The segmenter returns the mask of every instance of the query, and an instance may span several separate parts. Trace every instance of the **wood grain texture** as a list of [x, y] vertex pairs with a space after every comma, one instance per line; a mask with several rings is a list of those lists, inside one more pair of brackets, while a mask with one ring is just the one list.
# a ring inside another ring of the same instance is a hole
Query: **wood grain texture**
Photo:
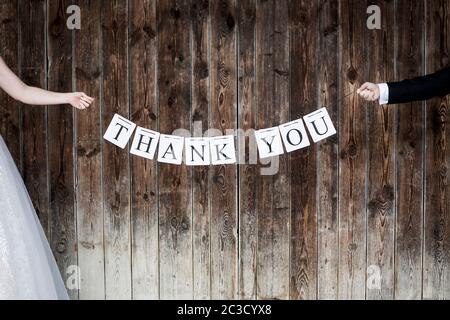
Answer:
[[[19, 74], [18, 47], [19, 43], [17, 30], [19, 25], [18, 14], [18, 1], [2, 0], [0, 3], [0, 39], [2, 39], [0, 46], [0, 56], [14, 73]], [[5, 93], [0, 90], [0, 134], [8, 147], [11, 154], [17, 166], [20, 170], [21, 164], [20, 128], [21, 122], [21, 106]]]
[[[159, 298], [158, 231], [158, 200], [157, 169], [156, 162], [132, 155], [131, 162], [131, 186], [132, 260], [132, 286], [134, 299], [155, 299]], [[130, 37], [129, 41], [130, 51], [130, 107], [131, 119], [139, 126], [156, 131], [158, 130], [158, 105], [156, 97], [157, 80], [156, 73], [157, 42], [156, 33], [156, 1], [145, 0], [133, 1], [129, 1], [130, 19]]]
[[257, 207], [257, 185], [259, 181], [260, 168], [256, 165], [257, 161], [254, 134], [258, 115], [256, 96], [256, 46], [255, 42], [256, 32], [256, 0], [240, 1], [238, 8], [238, 95], [238, 142], [237, 146], [240, 163], [239, 170], [239, 299], [257, 299]]
[[[386, 106], [379, 108], [370, 105], [367, 109], [367, 128], [368, 150], [367, 175], [368, 182], [367, 193], [367, 279], [366, 295], [367, 299], [394, 299], [394, 250], [395, 242], [394, 238], [395, 226], [395, 131], [395, 106]], [[394, 62], [395, 58], [394, 49], [395, 25], [395, 3], [391, 1], [380, 4], [381, 14], [384, 24], [380, 30], [368, 31], [367, 43], [370, 48], [367, 56], [370, 62], [370, 68], [368, 78], [375, 83], [380, 83], [394, 77]], [[371, 277], [378, 276], [378, 269], [381, 280], [380, 285]]]
[[[65, 105], [48, 106], [48, 167], [50, 198], [49, 218], [51, 237], [51, 246], [64, 280], [71, 275], [68, 271], [70, 266], [78, 265], [75, 210], [74, 177], [74, 160], [73, 107]], [[48, 72], [47, 85], [49, 90], [59, 92], [72, 92], [72, 32], [66, 28], [65, 12], [68, 2], [63, 0], [49, 2], [47, 6], [48, 14], [47, 22], [48, 34], [47, 41], [48, 55]], [[69, 288], [69, 294], [72, 299], [78, 299], [78, 290]]]
[[[212, 181], [211, 194], [211, 285], [212, 299], [232, 299], [237, 297], [238, 287], [237, 266], [238, 250], [237, 225], [238, 221], [237, 214], [237, 165], [221, 165], [212, 168], [210, 175]], [[211, 2], [210, 10], [211, 24], [211, 113], [209, 126], [222, 135], [232, 132], [236, 129], [237, 107], [236, 33], [237, 27], [235, 0], [219, 0]]]
[[340, 153], [339, 170], [339, 282], [338, 292], [340, 299], [365, 299], [366, 263], [366, 178], [367, 142], [365, 129], [367, 104], [358, 98], [356, 90], [367, 79], [366, 44], [364, 33], [366, 27], [364, 19], [360, 19], [361, 13], [366, 11], [366, 6], [364, 2], [356, 0], [346, 0], [340, 2], [340, 20], [341, 18], [339, 43], [340, 59], [340, 88], [339, 97], [340, 101], [339, 118], [339, 149]]
[[[32, 106], [23, 106], [22, 111], [21, 127], [28, 129], [22, 131], [20, 144], [22, 149], [23, 158], [22, 169], [23, 178], [34, 207], [49, 241], [51, 242], [49, 223], [50, 225], [49, 209], [48, 170], [48, 163], [47, 154], [48, 150], [47, 131], [47, 107], [43, 106], [34, 107]], [[19, 19], [19, 43], [20, 77], [26, 84], [46, 88], [46, 45], [45, 41], [46, 19], [46, 4], [45, 0], [31, 1], [20, 0], [19, 3], [18, 15]]]
[[[160, 299], [192, 299], [193, 295], [192, 232], [192, 186], [190, 170], [184, 165], [179, 166], [163, 164], [159, 164], [158, 178], [159, 188], [159, 225], [160, 273]], [[185, 0], [159, 0], [157, 4], [157, 26], [159, 34], [158, 41], [158, 53], [159, 129], [162, 133], [171, 134], [178, 129], [189, 129], [191, 112], [191, 64], [190, 41], [190, 9], [191, 1]]]
[[102, 185], [102, 165], [101, 94], [101, 23], [99, 19], [101, 7], [100, 1], [78, 0], [77, 4], [83, 13], [82, 19], [83, 27], [82, 32], [75, 32], [74, 41], [74, 56], [75, 84], [76, 90], [85, 92], [96, 99], [94, 103], [87, 112], [76, 112], [74, 120], [76, 151], [76, 197], [78, 264], [81, 272], [79, 296], [80, 300], [105, 299], [104, 243], [103, 224], [104, 219]]
[[[317, 196], [316, 192], [317, 184], [317, 146], [312, 143], [311, 147], [292, 153], [289, 160], [291, 182], [290, 191], [291, 214], [290, 239], [290, 299], [317, 299], [317, 263], [318, 259], [317, 236]], [[290, 116], [291, 120], [297, 119], [317, 109], [318, 97], [317, 92], [318, 66], [316, 58], [318, 53], [317, 33], [318, 27], [318, 3], [314, 2], [293, 0], [290, 4], [290, 73]]]
[[[271, 163], [277, 165], [271, 174], [265, 175], [259, 172], [259, 180], [256, 184], [258, 235], [257, 293], [259, 299], [289, 299], [289, 230], [290, 206], [288, 194], [290, 190], [288, 157], [283, 156], [271, 159]], [[290, 73], [289, 56], [288, 1], [258, 1], [256, 10], [257, 76], [256, 82], [258, 115], [257, 120], [257, 128], [263, 128], [272, 127], [289, 120], [289, 77]]]
[[[333, 0], [154, 0], [74, 1], [81, 9], [81, 30], [69, 31], [66, 27], [68, 0], [0, 0], [0, 55], [27, 84], [60, 91], [81, 90], [97, 98], [90, 110], [79, 112], [64, 106], [44, 107], [23, 106], [0, 92], [0, 131], [18, 165], [65, 279], [67, 266], [79, 265], [81, 288], [69, 291], [73, 299], [393, 299], [450, 299], [449, 134], [449, 98], [382, 107], [359, 99], [355, 90], [364, 82], [396, 81], [435, 71], [449, 65], [450, 4], [445, 0], [428, 1], [398, 0], [385, 1]], [[115, 112], [147, 128], [167, 134], [196, 135], [236, 134], [239, 165], [200, 167], [173, 166], [139, 158], [108, 143], [101, 138]], [[327, 107], [339, 135], [271, 161], [277, 172], [271, 176], [268, 164], [257, 160], [253, 130], [297, 119], [321, 107]], [[367, 7], [373, 3], [381, 6], [381, 30], [367, 30]], [[370, 278], [380, 271], [381, 288], [374, 288]]]
[[[450, 192], [448, 182], [450, 178], [450, 135], [448, 123], [450, 115], [450, 101], [448, 97], [441, 99], [437, 98], [427, 102], [426, 143], [426, 151], [425, 158], [426, 164], [425, 175], [425, 222], [423, 270], [423, 298], [430, 299], [450, 299]], [[450, 4], [446, 1], [426, 2], [426, 22], [427, 26], [426, 41], [426, 72], [433, 72], [449, 65], [450, 25]]]
[[[103, 142], [103, 159], [102, 163], [104, 208], [105, 270], [106, 288], [105, 293], [107, 299], [128, 299], [132, 296], [131, 285], [130, 214], [130, 161], [128, 152], [120, 149], [109, 143]], [[102, 1], [102, 36], [103, 48], [102, 52], [103, 68], [103, 76], [102, 115], [103, 131], [104, 133], [115, 112], [130, 119], [128, 95], [129, 93], [128, 86], [128, 0]]]
[[[420, 299], [422, 294], [422, 257], [423, 235], [423, 177], [424, 165], [423, 161], [424, 145], [425, 110], [423, 101], [395, 107], [397, 114], [397, 143], [396, 152], [397, 182], [396, 193], [397, 206], [395, 272], [395, 299]], [[398, 1], [397, 8], [397, 58], [397, 79], [411, 78], [425, 73], [424, 64], [425, 25], [424, 20], [424, 1]]]
[[[338, 233], [338, 144], [337, 136], [322, 142], [319, 147], [317, 156], [318, 212], [318, 284], [318, 299], [337, 299], [338, 295], [339, 240]], [[337, 55], [329, 54], [338, 50], [338, 0], [324, 0], [319, 2], [319, 44], [319, 57], [320, 63], [318, 73], [318, 84], [319, 94], [318, 107], [325, 106], [335, 124], [338, 120], [338, 81], [339, 63]]]
[[[193, 136], [202, 137], [204, 133], [208, 128], [210, 115], [210, 67], [209, 63], [210, 59], [210, 4], [208, 0], [193, 1], [190, 8], [192, 29], [192, 100], [191, 123], [191, 132]], [[209, 299], [211, 296], [211, 270], [210, 266], [211, 252], [211, 237], [210, 233], [211, 219], [211, 207], [210, 194], [211, 190], [210, 175], [211, 169], [207, 166], [194, 166], [192, 170], [192, 199], [193, 261], [194, 299]]]

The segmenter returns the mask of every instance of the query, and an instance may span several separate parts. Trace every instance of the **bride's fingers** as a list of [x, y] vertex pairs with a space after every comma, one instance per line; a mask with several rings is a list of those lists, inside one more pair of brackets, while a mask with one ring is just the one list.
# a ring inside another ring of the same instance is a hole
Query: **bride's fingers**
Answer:
[[94, 100], [94, 98], [87, 96], [84, 92], [82, 95], [82, 99], [87, 101], [88, 102], [92, 103]]
[[81, 102], [85, 103], [89, 105], [92, 103], [86, 98], [81, 98], [80, 101]]
[[84, 101], [80, 101], [79, 106], [78, 104], [78, 108], [82, 110], [86, 109], [89, 105], [85, 102]]
[[81, 104], [86, 108], [88, 108], [90, 104], [86, 102], [82, 101], [81, 100]]
[[93, 103], [94, 99], [87, 97], [86, 98], [82, 98], [80, 99], [90, 105], [91, 104]]

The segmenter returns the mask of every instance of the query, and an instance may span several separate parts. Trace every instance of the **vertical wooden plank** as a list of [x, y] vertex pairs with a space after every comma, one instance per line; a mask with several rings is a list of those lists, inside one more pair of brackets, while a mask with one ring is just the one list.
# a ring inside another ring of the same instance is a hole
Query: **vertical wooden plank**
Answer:
[[[212, 299], [231, 299], [236, 298], [238, 289], [237, 266], [237, 193], [237, 165], [227, 165], [214, 167], [211, 171], [212, 184], [211, 197], [212, 201], [211, 206], [211, 286]], [[219, 130], [222, 134], [226, 134], [228, 130], [236, 130], [237, 83], [236, 56], [236, 12], [234, 0], [219, 0], [211, 3], [211, 71], [211, 106], [210, 127]]]
[[[450, 98], [446, 97], [442, 99], [437, 98], [427, 102], [426, 145], [425, 226], [424, 264], [423, 297], [429, 299], [450, 299], [450, 192], [448, 182], [450, 178], [450, 130], [448, 125], [450, 114]], [[426, 31], [426, 72], [431, 73], [448, 65], [450, 52], [447, 51], [450, 46], [450, 5], [447, 0], [426, 2]]]
[[[290, 299], [317, 299], [317, 203], [316, 195], [317, 179], [316, 175], [317, 161], [317, 146], [313, 144], [306, 149], [295, 152], [290, 155], [291, 184], [290, 195], [291, 200], [290, 271]], [[318, 2], [292, 0], [290, 10], [290, 46], [291, 68], [290, 115], [291, 120], [297, 119], [317, 109], [317, 53]]]
[[[158, 250], [158, 206], [156, 161], [150, 161], [140, 157], [132, 156], [131, 165], [132, 189], [131, 193], [132, 253], [132, 286], [134, 299], [157, 299], [159, 295]], [[157, 84], [156, 73], [156, 2], [149, 0], [129, 1], [130, 17], [130, 98], [131, 118], [137, 125], [157, 131], [157, 109], [156, 88]]]
[[[192, 232], [192, 212], [191, 181], [190, 170], [184, 165], [178, 166], [163, 164], [159, 164], [159, 227], [160, 271], [160, 298], [165, 299], [192, 299], [193, 295]], [[162, 133], [170, 134], [177, 129], [186, 129], [190, 127], [191, 96], [191, 67], [190, 44], [190, 0], [161, 0], [157, 2], [158, 40], [158, 67], [159, 113], [160, 117], [159, 128]]]
[[[69, 266], [78, 264], [76, 245], [76, 223], [74, 205], [74, 200], [73, 118], [74, 111], [71, 106], [64, 105], [48, 106], [48, 141], [49, 165], [48, 169], [50, 196], [50, 225], [51, 239], [50, 243], [64, 281], [68, 275], [67, 271]], [[65, 12], [69, 2], [63, 0], [49, 2], [47, 7], [48, 13], [47, 39], [48, 55], [48, 89], [57, 92], [72, 92], [72, 34], [66, 26]], [[68, 290], [69, 296], [73, 299], [78, 299], [78, 290]]]
[[[209, 1], [205, 0], [193, 1], [191, 8], [192, 38], [192, 85], [193, 89], [192, 96], [192, 122], [194, 126], [191, 125], [193, 135], [201, 137], [208, 127], [210, 101], [209, 96], [210, 91], [209, 84], [210, 79], [209, 58], [209, 47], [210, 43], [209, 26]], [[193, 257], [194, 299], [209, 299], [211, 296], [210, 243], [210, 191], [209, 176], [210, 170], [208, 166], [192, 167], [192, 184], [193, 192], [192, 196], [193, 216]]]
[[[397, 148], [397, 186], [396, 190], [397, 204], [396, 245], [395, 268], [395, 299], [420, 299], [422, 295], [422, 255], [423, 233], [423, 178], [424, 166], [423, 162], [424, 142], [424, 102], [413, 102], [395, 107], [398, 121]], [[424, 73], [424, 16], [424, 1], [404, 0], [397, 2], [396, 14], [397, 20], [397, 29], [396, 33], [397, 41], [397, 79], [413, 78]]]
[[103, 223], [104, 219], [102, 185], [102, 162], [101, 101], [101, 1], [79, 0], [75, 3], [80, 7], [82, 15], [82, 30], [75, 32], [74, 51], [75, 80], [76, 90], [85, 92], [96, 99], [94, 103], [87, 112], [76, 112], [75, 116], [76, 144], [76, 200], [78, 255], [78, 264], [81, 272], [79, 296], [80, 300], [105, 299], [104, 248]]
[[[317, 177], [318, 191], [318, 280], [318, 299], [338, 299], [338, 263], [339, 259], [338, 214], [338, 147], [337, 136], [323, 142], [319, 145], [318, 152]], [[334, 123], [337, 123], [338, 115], [338, 103], [337, 99], [338, 79], [338, 0], [320, 0], [319, 5], [319, 59], [319, 72], [318, 76], [319, 98], [318, 107], [326, 107]]]
[[353, 0], [345, 0], [340, 2], [340, 35], [339, 40], [340, 62], [340, 87], [339, 98], [340, 102], [339, 117], [339, 148], [340, 152], [339, 171], [339, 282], [338, 292], [340, 299], [365, 299], [366, 263], [366, 200], [365, 202], [367, 149], [366, 142], [366, 108], [356, 94], [357, 89], [367, 78], [366, 42], [364, 32], [366, 28], [366, 21], [360, 17], [366, 12], [367, 7], [365, 1]]
[[[289, 173], [287, 156], [281, 156], [271, 161], [278, 161], [278, 170], [269, 175], [261, 175], [256, 187], [257, 191], [258, 233], [257, 294], [259, 299], [289, 299], [289, 224], [290, 210], [288, 193], [290, 185], [288, 179]], [[288, 21], [289, 1], [258, 1], [256, 10], [257, 76], [256, 80], [258, 112], [257, 123], [258, 128], [266, 128], [276, 126], [289, 120], [289, 77], [290, 73], [289, 58], [289, 38]]]
[[[386, 106], [380, 107], [376, 102], [368, 105], [368, 153], [367, 228], [367, 257], [368, 275], [378, 274], [381, 276], [380, 287], [370, 285], [366, 289], [366, 299], [394, 299], [394, 252], [395, 212], [395, 163], [394, 159], [395, 143], [394, 119], [396, 106]], [[395, 3], [391, 2], [376, 3], [380, 7], [383, 20], [380, 30], [367, 30], [367, 40], [370, 44], [369, 54], [370, 68], [368, 77], [369, 81], [377, 83], [384, 82], [395, 77], [394, 69]], [[367, 6], [373, 3], [368, 0]], [[375, 269], [377, 273], [370, 273]]]
[[[22, 128], [24, 128], [21, 138], [21, 153], [25, 155], [23, 158], [23, 175], [24, 181], [36, 212], [49, 239], [51, 242], [49, 231], [49, 200], [47, 174], [48, 165], [47, 158], [47, 128], [46, 124], [47, 112], [47, 108], [42, 106], [35, 107], [29, 106], [24, 106], [22, 114]], [[20, 76], [26, 84], [46, 88], [46, 44], [45, 40], [46, 20], [46, 4], [45, 0], [30, 1], [19, 0], [19, 23], [20, 41], [19, 46], [20, 50], [19, 57], [21, 67]]]
[[[103, 146], [103, 173], [104, 195], [104, 221], [106, 299], [131, 299], [130, 214], [130, 176], [129, 155], [127, 151], [105, 142]], [[127, 7], [128, 1], [118, 0], [102, 2], [103, 77], [103, 93], [102, 100], [103, 133], [111, 120], [114, 113], [118, 113], [125, 117], [129, 117], [128, 91], [128, 53], [128, 16]]]
[[[0, 55], [5, 62], [12, 71], [17, 74], [19, 70], [18, 51], [18, 34], [17, 30], [18, 24], [18, 5], [17, 1], [9, 0], [0, 0], [0, 39], [2, 39], [0, 46]], [[19, 169], [21, 164], [20, 157], [20, 105], [4, 92], [0, 90], [0, 134], [4, 140]]]
[[238, 80], [238, 128], [238, 146], [239, 154], [245, 162], [240, 164], [239, 171], [239, 292], [239, 299], [257, 299], [257, 210], [256, 206], [257, 200], [257, 186], [259, 182], [259, 174], [258, 167], [250, 162], [253, 157], [249, 154], [257, 149], [250, 149], [250, 142], [254, 141], [253, 130], [256, 126], [257, 117], [256, 92], [255, 40], [256, 32], [256, 0], [239, 1], [238, 12]]

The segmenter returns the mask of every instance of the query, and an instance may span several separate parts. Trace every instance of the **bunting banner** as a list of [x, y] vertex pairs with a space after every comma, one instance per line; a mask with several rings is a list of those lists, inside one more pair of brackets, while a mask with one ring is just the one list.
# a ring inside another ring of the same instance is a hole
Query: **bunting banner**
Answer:
[[[188, 166], [201, 166], [235, 164], [237, 160], [234, 135], [230, 135], [210, 137], [184, 137], [159, 133], [145, 128], [139, 127], [134, 123], [120, 115], [115, 114], [104, 135], [104, 139], [121, 148], [125, 149], [134, 132], [134, 136], [130, 149], [131, 154], [151, 160], [156, 158], [158, 162], [179, 165], [184, 163]], [[255, 131], [255, 137], [260, 159], [278, 156], [311, 146], [310, 137], [315, 144], [336, 134], [336, 130], [326, 108], [322, 108], [299, 119], [274, 127]]]

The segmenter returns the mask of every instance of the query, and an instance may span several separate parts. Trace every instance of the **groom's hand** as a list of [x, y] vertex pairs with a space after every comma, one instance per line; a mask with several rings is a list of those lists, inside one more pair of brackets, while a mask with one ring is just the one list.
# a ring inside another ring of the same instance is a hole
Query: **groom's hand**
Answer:
[[373, 83], [366, 82], [357, 90], [357, 94], [364, 99], [368, 101], [377, 101], [380, 97], [380, 93], [379, 86]]

